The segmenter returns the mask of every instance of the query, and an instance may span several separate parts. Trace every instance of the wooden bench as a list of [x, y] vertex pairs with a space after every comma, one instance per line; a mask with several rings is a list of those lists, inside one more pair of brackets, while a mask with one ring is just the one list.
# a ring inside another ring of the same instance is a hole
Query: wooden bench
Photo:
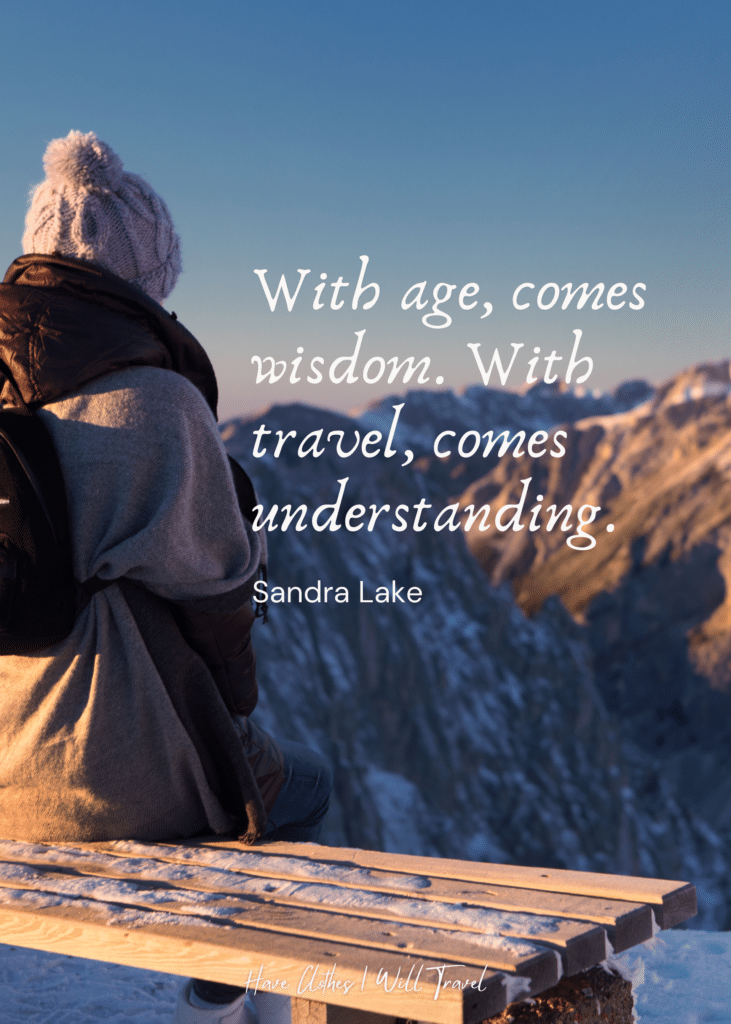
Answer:
[[590, 873], [427, 858], [305, 844], [264, 844], [253, 847], [214, 839], [180, 845], [124, 842], [67, 845], [0, 842], [0, 942], [277, 992], [292, 997], [292, 1024], [338, 1022], [376, 1024], [408, 1019], [441, 1024], [471, 1024], [502, 1012], [509, 1002], [548, 990], [565, 974], [574, 974], [602, 962], [611, 950], [622, 951], [696, 914], [695, 887], [687, 883]]

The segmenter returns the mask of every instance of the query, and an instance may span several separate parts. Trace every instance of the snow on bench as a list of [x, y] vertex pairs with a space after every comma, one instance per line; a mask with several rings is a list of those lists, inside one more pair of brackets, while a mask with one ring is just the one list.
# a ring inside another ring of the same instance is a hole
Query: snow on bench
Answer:
[[127, 841], [79, 844], [40, 844], [0, 841], [0, 942], [211, 980], [292, 996], [293, 1023], [328, 1024], [346, 1019], [353, 1024], [387, 1024], [397, 1018], [444, 1024], [471, 1024], [502, 1012], [509, 1002], [551, 989], [562, 975], [581, 972], [696, 913], [695, 887], [688, 883], [583, 872], [489, 864], [290, 843], [247, 845], [215, 839], [174, 844]]

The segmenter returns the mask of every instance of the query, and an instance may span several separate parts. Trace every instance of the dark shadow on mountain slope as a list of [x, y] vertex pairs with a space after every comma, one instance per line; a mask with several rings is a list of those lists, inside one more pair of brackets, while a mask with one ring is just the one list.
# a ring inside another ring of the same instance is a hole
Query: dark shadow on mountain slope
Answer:
[[610, 712], [617, 714], [629, 727], [630, 736], [644, 749], [652, 753], [671, 753], [693, 745], [714, 746], [728, 731], [731, 696], [710, 688], [706, 679], [696, 673], [688, 654], [688, 634], [713, 614], [726, 598], [725, 581], [718, 568], [719, 548], [707, 542], [672, 560], [669, 547], [650, 564], [644, 564], [645, 538], [639, 538], [632, 544], [632, 567], [615, 591], [598, 594], [589, 604], [586, 615], [594, 662], [596, 683]]

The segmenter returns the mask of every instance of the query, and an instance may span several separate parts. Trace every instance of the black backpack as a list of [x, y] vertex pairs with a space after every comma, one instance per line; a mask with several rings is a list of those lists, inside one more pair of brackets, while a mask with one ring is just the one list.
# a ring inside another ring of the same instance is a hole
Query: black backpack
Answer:
[[[81, 583], [74, 578], [66, 496], [62, 474], [52, 439], [41, 419], [27, 408], [0, 408], [0, 655], [29, 654], [53, 645], [69, 635], [79, 614], [93, 594], [115, 582], [94, 577]], [[248, 474], [230, 458], [238, 500], [244, 517], [253, 523], [256, 496]]]
[[78, 613], [93, 593], [114, 582], [96, 578], [80, 583], [74, 578], [65, 489], [53, 441], [40, 418], [28, 410], [11, 407], [0, 410], [0, 655], [33, 653], [60, 641], [71, 632]]

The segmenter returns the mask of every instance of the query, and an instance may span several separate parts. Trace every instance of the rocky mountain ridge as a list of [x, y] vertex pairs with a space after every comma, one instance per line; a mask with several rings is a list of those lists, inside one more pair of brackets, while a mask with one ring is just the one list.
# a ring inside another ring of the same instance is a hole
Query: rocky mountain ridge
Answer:
[[[295, 529], [269, 532], [271, 586], [306, 588], [317, 583], [346, 588], [347, 603], [297, 601], [270, 604], [270, 624], [258, 630], [262, 723], [276, 734], [312, 743], [330, 757], [336, 769], [336, 790], [325, 841], [341, 844], [498, 861], [690, 878], [700, 885], [703, 927], [730, 927], [727, 790], [716, 783], [723, 729], [705, 744], [687, 734], [670, 759], [643, 742], [633, 715], [655, 712], [614, 701], [598, 667], [601, 638], [626, 627], [621, 615], [605, 616], [603, 631], [575, 621], [545, 585], [532, 616], [528, 618], [512, 598], [511, 585], [530, 589], [530, 576], [564, 557], [557, 546], [536, 547], [531, 558], [501, 549], [484, 570], [467, 547], [463, 531], [395, 531], [380, 521], [372, 531]], [[249, 421], [234, 420], [222, 428], [227, 447], [253, 477], [265, 508], [333, 503], [343, 476], [349, 481], [341, 514], [354, 505], [430, 502], [432, 519], [451, 498], [465, 504], [468, 492], [509, 493], [514, 481], [503, 458], [485, 475], [484, 463], [442, 466], [429, 450], [438, 430], [566, 426], [574, 432], [550, 493], [568, 493], [574, 481], [611, 492], [609, 469], [591, 470], [604, 451], [624, 466], [622, 437], [642, 422], [651, 450], [652, 422], [691, 423], [703, 402], [725, 402], [720, 376], [700, 371], [655, 393], [646, 385], [631, 383], [622, 399], [541, 391], [535, 395], [415, 393], [381, 403], [356, 419], [304, 406], [277, 406]], [[393, 405], [404, 402], [394, 444], [401, 452], [410, 445], [417, 458], [407, 468], [381, 456], [340, 458], [329, 448], [319, 457], [298, 458], [295, 448], [253, 459], [253, 430], [263, 423], [274, 432], [343, 431], [344, 438], [391, 422]], [[669, 554], [670, 573], [653, 578], [654, 594], [672, 591], [693, 606], [691, 582], [704, 564], [704, 607], [712, 616], [721, 605], [718, 560], [698, 560], [697, 545], [675, 540], [694, 555], [688, 565]], [[421, 603], [372, 601], [376, 587], [420, 587]], [[644, 584], [620, 598], [623, 614], [636, 617], [647, 601]], [[696, 807], [684, 778], [705, 780], [706, 802]], [[717, 417], [700, 430], [709, 453], [722, 420]], [[685, 618], [672, 619], [676, 655], [682, 652]], [[616, 509], [614, 541], [622, 541], [625, 521]], [[685, 399], [696, 388], [716, 388], [718, 393]], [[645, 538], [643, 551], [656, 552], [659, 536]], [[686, 442], [690, 452], [702, 444], [690, 428]], [[722, 630], [697, 645], [721, 644]], [[719, 710], [708, 703], [702, 712], [717, 720]], [[655, 457], [660, 475], [668, 454]], [[618, 570], [614, 594], [627, 578]], [[696, 625], [698, 610], [685, 610]]]

